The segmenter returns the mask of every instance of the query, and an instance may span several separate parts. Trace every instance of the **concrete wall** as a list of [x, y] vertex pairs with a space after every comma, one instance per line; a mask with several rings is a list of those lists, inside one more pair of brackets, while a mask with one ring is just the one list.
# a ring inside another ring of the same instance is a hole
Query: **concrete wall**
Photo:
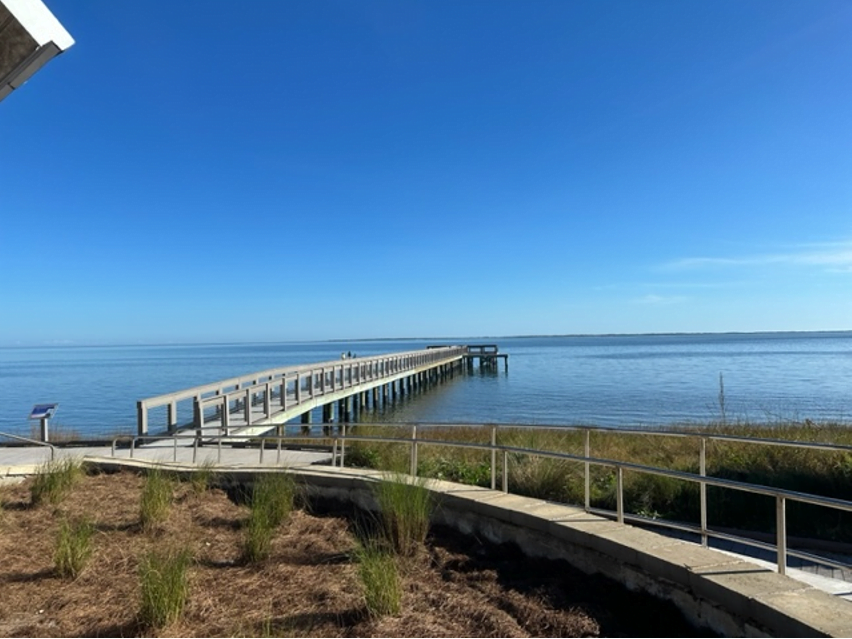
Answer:
[[[581, 509], [486, 489], [436, 481], [429, 485], [440, 505], [434, 519], [465, 534], [473, 534], [494, 543], [514, 543], [530, 556], [562, 559], [588, 574], [601, 573], [636, 591], [642, 591], [674, 603], [694, 625], [707, 627], [724, 636], [852, 636], [852, 604], [775, 572], [716, 551], [586, 513]], [[370, 485], [381, 479], [381, 474], [369, 471], [312, 468], [294, 470], [309, 495], [351, 503], [367, 510], [377, 509]]]
[[[852, 637], [852, 604], [792, 578], [726, 554], [586, 513], [582, 509], [487, 489], [431, 480], [428, 485], [438, 503], [433, 521], [495, 543], [514, 543], [529, 556], [562, 559], [588, 574], [600, 573], [635, 591], [642, 591], [673, 603], [696, 626], [709, 628], [723, 636]], [[308, 499], [332, 500], [369, 511], [378, 510], [372, 487], [383, 478], [382, 472], [321, 466], [287, 468], [302, 486]], [[260, 473], [285, 470], [265, 467], [230, 467], [222, 471], [229, 482], [251, 482]], [[146, 467], [149, 461], [88, 458], [87, 463], [116, 468], [123, 466]], [[195, 467], [168, 464], [169, 469], [193, 471]]]

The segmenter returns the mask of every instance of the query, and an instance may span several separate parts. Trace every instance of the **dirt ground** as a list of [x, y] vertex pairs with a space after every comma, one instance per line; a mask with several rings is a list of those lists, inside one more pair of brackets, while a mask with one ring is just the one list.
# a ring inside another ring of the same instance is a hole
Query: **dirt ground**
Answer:
[[[275, 536], [271, 557], [256, 566], [240, 562], [242, 527], [249, 510], [219, 489], [197, 490], [189, 483], [177, 484], [169, 518], [155, 530], [144, 531], [138, 523], [143, 477], [130, 472], [84, 476], [60, 505], [30, 505], [29, 481], [0, 489], [0, 636], [352, 636], [356, 637], [571, 636], [707, 636], [689, 626], [672, 606], [630, 592], [604, 578], [587, 576], [560, 562], [529, 560], [512, 547], [493, 547], [442, 529], [434, 529], [424, 550], [402, 564], [404, 592], [401, 614], [376, 620], [368, 616], [352, 553], [356, 544], [351, 517], [296, 510]], [[137, 572], [139, 558], [147, 549], [171, 545], [190, 548], [195, 559], [190, 571], [190, 597], [181, 621], [156, 631], [139, 623], [140, 595]], [[73, 580], [57, 576], [53, 558], [60, 520], [65, 516], [95, 521], [94, 552], [82, 574]]]

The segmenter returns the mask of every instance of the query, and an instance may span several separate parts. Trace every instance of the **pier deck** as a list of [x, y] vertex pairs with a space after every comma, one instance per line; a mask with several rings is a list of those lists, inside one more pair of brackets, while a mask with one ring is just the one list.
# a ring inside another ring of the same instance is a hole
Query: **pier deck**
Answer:
[[219, 435], [253, 437], [264, 434], [296, 418], [307, 424], [312, 421], [312, 410], [322, 409], [322, 422], [346, 421], [357, 408], [389, 400], [408, 393], [417, 388], [453, 375], [464, 363], [471, 347], [465, 346], [441, 346], [422, 350], [365, 357], [359, 357], [273, 369], [137, 401], [137, 427], [139, 436], [147, 434], [158, 416], [164, 432], [191, 431], [205, 438], [215, 439]]

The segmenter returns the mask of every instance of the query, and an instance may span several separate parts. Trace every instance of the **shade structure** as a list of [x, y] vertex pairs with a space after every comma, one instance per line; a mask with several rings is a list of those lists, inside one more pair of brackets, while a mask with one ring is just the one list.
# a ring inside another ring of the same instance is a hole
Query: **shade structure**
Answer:
[[19, 87], [50, 60], [64, 51], [74, 44], [74, 40], [41, 0], [0, 0], [0, 101]]

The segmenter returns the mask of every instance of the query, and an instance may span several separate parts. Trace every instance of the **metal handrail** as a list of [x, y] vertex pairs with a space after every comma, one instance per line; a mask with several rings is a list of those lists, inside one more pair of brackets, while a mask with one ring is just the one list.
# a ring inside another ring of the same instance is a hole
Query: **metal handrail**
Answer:
[[[708, 440], [713, 440], [776, 446], [781, 446], [845, 452], [852, 452], [852, 446], [817, 442], [805, 442], [793, 440], [766, 439], [714, 433], [698, 430], [670, 430], [666, 428], [630, 428], [576, 425], [546, 425], [502, 423], [484, 424], [478, 423], [440, 424], [431, 424], [417, 423], [421, 426], [436, 427], [459, 426], [480, 427], [484, 425], [501, 429], [518, 429], [591, 432], [597, 432], [620, 435], [624, 434], [682, 438], [704, 438]], [[383, 424], [368, 424], [374, 426]], [[401, 424], [389, 424], [392, 426]]]
[[[758, 548], [775, 550], [777, 554], [776, 565], [779, 573], [786, 573], [787, 557], [795, 557], [841, 569], [852, 569], [852, 565], [803, 552], [787, 549], [786, 501], [794, 501], [852, 513], [852, 501], [706, 475], [706, 440], [717, 439], [745, 443], [808, 448], [848, 452], [852, 447], [840, 445], [761, 439], [704, 433], [654, 432], [636, 429], [611, 429], [592, 427], [567, 427], [586, 432], [586, 447], [583, 455], [496, 444], [497, 425], [490, 424], [491, 441], [487, 443], [466, 442], [418, 437], [418, 430], [449, 425], [399, 424], [381, 424], [390, 428], [410, 428], [410, 436], [390, 437], [347, 433], [347, 424], [324, 424], [342, 429], [340, 433], [324, 435], [321, 439], [332, 441], [332, 465], [345, 466], [346, 442], [371, 442], [406, 445], [410, 447], [410, 474], [417, 475], [418, 447], [424, 445], [477, 450], [491, 453], [491, 488], [496, 489], [498, 471], [497, 456], [502, 456], [502, 492], [509, 492], [508, 469], [511, 455], [537, 456], [584, 464], [585, 494], [585, 511], [612, 517], [621, 522], [632, 521], [701, 535], [703, 545], [707, 545], [708, 537], [731, 540]], [[588, 434], [597, 430], [635, 434], [667, 435], [701, 438], [701, 470], [698, 474], [591, 456], [588, 444]], [[623, 474], [624, 470], [666, 477], [698, 484], [701, 489], [701, 526], [644, 517], [624, 512]], [[774, 498], [776, 502], [776, 545], [712, 530], [707, 524], [707, 490], [708, 486], [730, 489]], [[590, 507], [590, 466], [608, 467], [616, 471], [616, 511]], [[173, 440], [174, 457], [176, 461], [178, 440], [192, 440], [194, 464], [197, 458], [197, 450], [205, 436], [201, 432], [170, 435], [138, 435], [131, 438], [130, 457], [140, 441]], [[259, 444], [259, 463], [263, 464], [264, 452], [269, 442], [276, 442], [277, 454], [276, 463], [280, 463], [283, 442], [287, 440], [318, 440], [316, 435], [283, 434], [249, 438], [249, 442]], [[214, 439], [220, 463], [222, 446], [230, 442], [247, 443], [246, 435], [215, 435]], [[520, 425], [500, 425], [499, 428], [565, 428], [559, 427]], [[112, 448], [113, 457], [118, 440], [127, 441], [127, 437], [113, 439]]]
[[[786, 574], [787, 556], [823, 560], [823, 558], [787, 549], [786, 518], [786, 501], [788, 500], [852, 512], [852, 501], [814, 495], [807, 493], [697, 474], [614, 460], [517, 447], [417, 438], [417, 429], [415, 425], [411, 438], [389, 438], [368, 436], [341, 435], [344, 445], [346, 440], [394, 443], [411, 442], [412, 451], [411, 464], [412, 474], [416, 474], [417, 445], [436, 445], [503, 453], [502, 491], [508, 493], [508, 457], [510, 453], [537, 456], [579, 462], [585, 464], [586, 511], [597, 511], [615, 517], [622, 524], [625, 520], [622, 472], [628, 470], [672, 478], [699, 484], [702, 489], [701, 512], [701, 527], [695, 530], [702, 535], [704, 546], [708, 536], [735, 539], [749, 545], [761, 545], [756, 541], [715, 532], [707, 526], [706, 512], [707, 506], [705, 489], [708, 485], [772, 497], [776, 499], [776, 533], [777, 569], [780, 574]], [[589, 465], [610, 467], [616, 470], [617, 509], [613, 512], [602, 509], [593, 509], [588, 506]], [[852, 570], [852, 565], [825, 560], [826, 565]], [[491, 483], [493, 488], [496, 482], [496, 464], [491, 465]], [[653, 520], [657, 525], [664, 526], [664, 520]], [[754, 444], [758, 440], [747, 440]]]
[[55, 458], [56, 447], [49, 443], [38, 440], [33, 439], [15, 435], [3, 432], [0, 432], [0, 437], [6, 437], [27, 443], [35, 444], [41, 446], [45, 446], [51, 449], [51, 461]]

